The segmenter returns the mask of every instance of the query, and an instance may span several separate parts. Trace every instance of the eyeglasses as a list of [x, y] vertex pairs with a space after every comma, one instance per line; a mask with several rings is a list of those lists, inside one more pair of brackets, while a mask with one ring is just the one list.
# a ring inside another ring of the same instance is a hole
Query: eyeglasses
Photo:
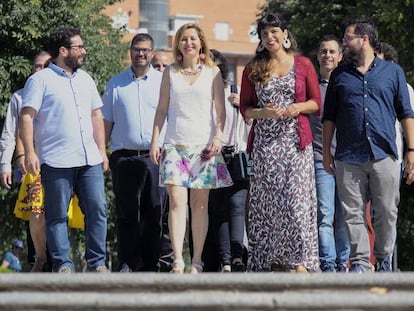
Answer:
[[85, 46], [83, 45], [74, 45], [66, 47], [70, 49], [73, 48], [79, 50], [86, 50]]
[[347, 42], [352, 40], [356, 38], [360, 38], [364, 36], [362, 35], [345, 35], [342, 39], [343, 42]]
[[131, 51], [138, 53], [142, 53], [141, 52], [145, 55], [146, 55], [152, 51], [154, 49], [147, 48], [143, 48], [131, 47]]

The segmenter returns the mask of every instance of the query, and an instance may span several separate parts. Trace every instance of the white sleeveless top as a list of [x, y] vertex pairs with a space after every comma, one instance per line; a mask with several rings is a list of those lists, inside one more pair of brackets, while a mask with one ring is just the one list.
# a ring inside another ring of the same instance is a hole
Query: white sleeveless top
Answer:
[[212, 139], [215, 133], [215, 125], [213, 119], [213, 67], [204, 66], [196, 81], [191, 85], [175, 67], [170, 66], [170, 100], [167, 117], [167, 128], [164, 143], [178, 145], [193, 145], [208, 144]]

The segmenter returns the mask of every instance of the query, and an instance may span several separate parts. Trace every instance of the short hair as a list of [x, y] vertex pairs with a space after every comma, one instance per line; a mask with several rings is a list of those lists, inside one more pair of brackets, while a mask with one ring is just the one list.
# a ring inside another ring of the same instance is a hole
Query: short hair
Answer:
[[[188, 23], [183, 25], [177, 30], [174, 41], [173, 46], [173, 54], [175, 62], [181, 65], [182, 63], [182, 57], [181, 53], [179, 49], [179, 42], [182, 36], [184, 31], [188, 29], [195, 29], [199, 38], [201, 43], [201, 47], [200, 54], [202, 53], [205, 55], [205, 59], [203, 61], [204, 64], [210, 66], [215, 65], [211, 58], [210, 51], [204, 32], [201, 28], [197, 23]], [[181, 56], [181, 61], [180, 59]]]
[[151, 43], [151, 48], [153, 48], [154, 44], [154, 42], [153, 37], [146, 33], [138, 33], [132, 38], [130, 48], [131, 48], [138, 42], [146, 41], [150, 41]]
[[319, 44], [318, 49], [319, 49], [322, 43], [324, 42], [331, 41], [335, 41], [338, 45], [340, 54], [341, 52], [342, 54], [343, 47], [341, 42], [336, 36], [328, 34], [329, 35], [324, 35], [320, 41], [319, 40]]
[[383, 42], [379, 42], [376, 47], [375, 50], [377, 54], [383, 54], [385, 60], [390, 61], [396, 63], [398, 63], [398, 53], [395, 48], [391, 45], [387, 43]]
[[366, 35], [368, 36], [371, 47], [375, 49], [378, 43], [378, 31], [376, 27], [373, 23], [366, 21], [355, 21], [348, 24], [347, 27], [352, 26], [354, 26], [354, 31], [356, 35]]
[[228, 81], [229, 71], [229, 65], [227, 60], [222, 53], [215, 49], [211, 49], [210, 51], [212, 55], [212, 59], [216, 64], [219, 67], [222, 78], [225, 84], [226, 84], [230, 81]]
[[62, 46], [68, 48], [69, 48], [71, 44], [72, 44], [71, 39], [76, 36], [81, 36], [81, 33], [79, 29], [73, 28], [60, 28], [54, 32], [50, 35], [48, 45], [48, 49], [47, 49], [49, 53], [53, 59], [57, 58], [59, 54], [59, 50]]

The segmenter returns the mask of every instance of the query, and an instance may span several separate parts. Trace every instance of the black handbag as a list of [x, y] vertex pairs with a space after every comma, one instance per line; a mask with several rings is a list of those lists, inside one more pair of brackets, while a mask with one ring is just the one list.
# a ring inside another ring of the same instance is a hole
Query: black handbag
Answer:
[[[238, 109], [236, 112], [238, 116], [236, 119], [237, 123], [236, 129], [234, 137], [235, 146], [223, 146], [222, 150], [222, 154], [227, 166], [229, 172], [233, 181], [238, 182], [248, 182], [252, 173], [251, 171], [252, 165], [252, 161], [249, 154], [245, 151], [239, 149], [239, 143], [240, 139], [239, 135], [240, 131], [244, 130], [245, 124], [243, 120], [239, 120]], [[243, 128], [240, 127], [243, 126]]]
[[244, 151], [239, 151], [241, 152], [234, 153], [233, 157], [231, 158], [230, 162], [227, 166], [233, 181], [246, 182], [250, 181], [251, 172], [252, 160], [250, 160], [250, 157], [248, 153]]

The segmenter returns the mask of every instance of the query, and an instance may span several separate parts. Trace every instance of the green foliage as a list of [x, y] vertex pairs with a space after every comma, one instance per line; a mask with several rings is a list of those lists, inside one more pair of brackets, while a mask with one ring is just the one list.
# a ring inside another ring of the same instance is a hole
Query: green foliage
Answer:
[[348, 22], [355, 20], [367, 20], [371, 21], [378, 27], [379, 33], [379, 40], [386, 42], [394, 46], [399, 53], [400, 64], [406, 71], [407, 79], [410, 83], [414, 83], [414, 59], [411, 54], [414, 44], [414, 36], [411, 35], [414, 31], [414, 1], [408, 0], [385, 1], [377, 0], [370, 1], [366, 0], [356, 1], [340, 1], [336, 0], [330, 1], [306, 0], [269, 0], [267, 6], [262, 9], [266, 12], [281, 12], [290, 22], [291, 30], [297, 40], [301, 50], [307, 56], [315, 58], [318, 43], [321, 37], [326, 34], [332, 34], [342, 39], [345, 26]]
[[[0, 126], [6, 113], [11, 94], [23, 86], [25, 81], [30, 74], [33, 58], [40, 50], [44, 50], [47, 36], [56, 29], [63, 27], [75, 27], [81, 29], [83, 40], [88, 52], [83, 69], [89, 72], [96, 81], [99, 91], [103, 92], [106, 84], [110, 77], [124, 69], [125, 59], [128, 44], [121, 42], [122, 32], [111, 27], [110, 18], [101, 13], [104, 7], [120, 1], [108, 0], [67, 0], [63, 1], [49, 0], [9, 0], [0, 2]], [[20, 238], [24, 240], [26, 224], [13, 216], [13, 211], [17, 190], [9, 191], [0, 188], [0, 254], [9, 249], [11, 241], [16, 238]], [[107, 190], [108, 212], [110, 222], [112, 221], [112, 192], [110, 186]], [[74, 237], [78, 242], [82, 235], [82, 232]], [[114, 230], [113, 223], [108, 223], [110, 230]], [[113, 237], [113, 233], [109, 231], [108, 236]]]
[[413, 248], [414, 250], [414, 185], [407, 185], [403, 182], [400, 189], [401, 191], [401, 199], [400, 203], [397, 228], [398, 228], [397, 244], [398, 246], [398, 265], [401, 271], [414, 271]]

